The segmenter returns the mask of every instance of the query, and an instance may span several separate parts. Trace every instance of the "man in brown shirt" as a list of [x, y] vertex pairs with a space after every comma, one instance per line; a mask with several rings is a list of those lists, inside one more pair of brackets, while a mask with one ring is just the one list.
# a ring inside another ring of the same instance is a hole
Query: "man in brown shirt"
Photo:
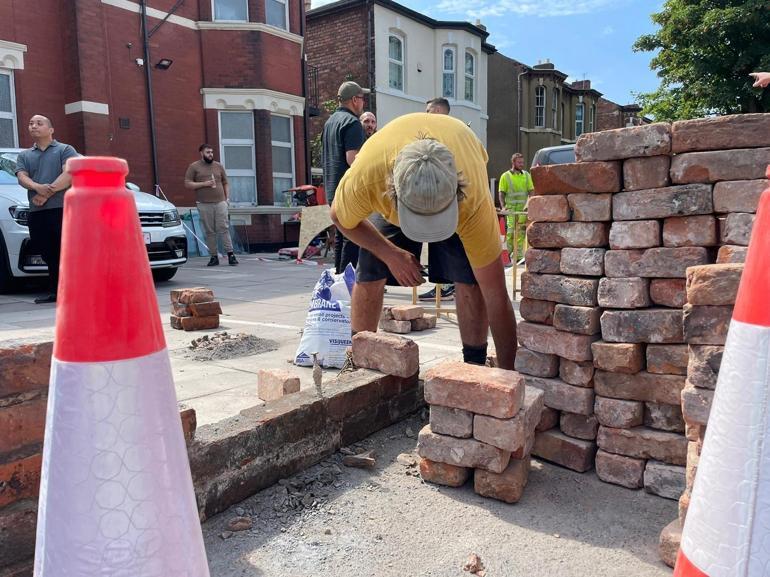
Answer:
[[208, 144], [203, 143], [199, 148], [201, 159], [189, 165], [185, 177], [185, 187], [196, 191], [196, 201], [206, 238], [207, 247], [211, 257], [207, 266], [215, 266], [219, 264], [217, 249], [218, 235], [222, 237], [223, 245], [228, 257], [228, 264], [235, 267], [238, 263], [233, 251], [232, 241], [229, 232], [228, 210], [229, 184], [224, 167], [213, 159], [213, 148]]

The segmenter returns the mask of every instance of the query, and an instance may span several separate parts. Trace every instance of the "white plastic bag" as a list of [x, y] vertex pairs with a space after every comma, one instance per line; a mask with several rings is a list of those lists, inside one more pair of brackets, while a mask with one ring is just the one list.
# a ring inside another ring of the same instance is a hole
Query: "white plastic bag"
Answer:
[[355, 271], [350, 263], [340, 275], [333, 274], [333, 269], [324, 270], [313, 291], [301, 340], [295, 356], [294, 363], [300, 366], [313, 366], [312, 353], [317, 353], [318, 362], [323, 367], [334, 367], [341, 368], [345, 363], [345, 349], [351, 345], [350, 301], [353, 286], [355, 282]]

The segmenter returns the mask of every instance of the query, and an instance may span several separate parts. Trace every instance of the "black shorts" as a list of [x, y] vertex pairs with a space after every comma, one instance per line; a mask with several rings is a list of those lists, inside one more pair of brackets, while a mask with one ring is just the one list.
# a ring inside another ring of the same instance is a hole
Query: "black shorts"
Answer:
[[[455, 282], [469, 284], [477, 284], [463, 245], [458, 235], [454, 235], [445, 241], [429, 243], [428, 248], [428, 280], [433, 283], [450, 284]], [[369, 251], [361, 247], [356, 272], [356, 279], [360, 282], [372, 282], [386, 279], [386, 284], [390, 286], [400, 286], [386, 265]], [[412, 253], [419, 261], [422, 249], [422, 243], [407, 238], [403, 233], [400, 228], [388, 222], [380, 214], [374, 214], [369, 220], [378, 231], [390, 241], [397, 246]]]

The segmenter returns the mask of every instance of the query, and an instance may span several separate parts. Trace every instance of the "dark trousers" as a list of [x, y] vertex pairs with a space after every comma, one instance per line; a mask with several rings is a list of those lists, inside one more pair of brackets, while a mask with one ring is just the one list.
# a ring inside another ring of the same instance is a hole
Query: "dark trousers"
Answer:
[[49, 284], [50, 292], [55, 294], [58, 288], [63, 212], [62, 207], [30, 212], [28, 224], [31, 242], [39, 251], [49, 270]]
[[343, 272], [349, 262], [354, 268], [357, 266], [359, 254], [359, 246], [348, 239], [337, 229], [335, 236], [334, 246], [335, 254], [335, 270], [337, 274]]

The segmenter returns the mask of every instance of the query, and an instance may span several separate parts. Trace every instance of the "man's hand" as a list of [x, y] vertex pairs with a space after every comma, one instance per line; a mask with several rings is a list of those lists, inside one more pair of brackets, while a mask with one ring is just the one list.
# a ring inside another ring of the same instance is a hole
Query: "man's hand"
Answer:
[[38, 193], [32, 198], [32, 202], [34, 205], [39, 207], [44, 205], [47, 202], [48, 198], [47, 196], [44, 196]]
[[770, 82], [770, 72], [754, 72], [749, 74], [749, 76], [753, 77], [755, 81], [752, 87], [759, 88], [763, 88], [767, 87]]
[[424, 281], [421, 273], [422, 268], [419, 262], [412, 253], [394, 246], [392, 250], [384, 261], [394, 277], [402, 286], [413, 287], [421, 285]]

